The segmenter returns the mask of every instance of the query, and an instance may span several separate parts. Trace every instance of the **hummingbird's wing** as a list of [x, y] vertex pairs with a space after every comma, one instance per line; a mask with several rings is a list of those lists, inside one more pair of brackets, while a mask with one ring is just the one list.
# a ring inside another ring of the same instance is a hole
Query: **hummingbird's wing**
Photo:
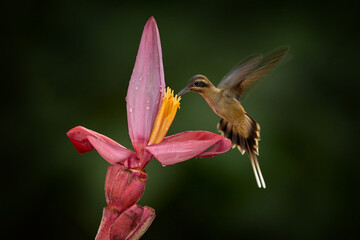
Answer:
[[232, 96], [236, 99], [240, 99], [240, 98], [244, 91], [248, 89], [253, 83], [265, 75], [276, 66], [277, 63], [285, 56], [289, 49], [289, 47], [281, 47], [274, 50], [264, 56], [260, 55], [253, 55], [245, 59], [227, 74], [221, 81], [218, 86], [218, 88], [223, 89], [225, 94]]
[[263, 58], [263, 56], [258, 54], [254, 54], [244, 59], [237, 65], [226, 75], [225, 75], [221, 81], [218, 85], [217, 88], [222, 89], [231, 88], [241, 83], [250, 75], [255, 71], [261, 62]]

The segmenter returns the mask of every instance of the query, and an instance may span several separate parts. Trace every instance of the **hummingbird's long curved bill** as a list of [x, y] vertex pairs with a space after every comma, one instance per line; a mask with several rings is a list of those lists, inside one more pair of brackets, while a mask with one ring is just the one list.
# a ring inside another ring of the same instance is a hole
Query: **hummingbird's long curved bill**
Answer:
[[180, 91], [177, 95], [179, 97], [187, 92], [191, 91], [190, 90], [190, 88], [188, 87], [186, 87]]

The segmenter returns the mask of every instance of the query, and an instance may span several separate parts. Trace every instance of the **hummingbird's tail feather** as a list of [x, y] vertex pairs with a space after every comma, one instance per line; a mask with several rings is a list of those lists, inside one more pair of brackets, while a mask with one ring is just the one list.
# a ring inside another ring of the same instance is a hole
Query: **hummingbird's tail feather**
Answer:
[[222, 118], [217, 126], [217, 127], [221, 134], [232, 141], [233, 147], [237, 147], [242, 154], [246, 152], [248, 153], [254, 173], [259, 188], [266, 188], [265, 182], [263, 177], [261, 171], [258, 161], [257, 156], [259, 153], [258, 141], [260, 140], [260, 128], [259, 124], [254, 121], [249, 115], [245, 114], [245, 122], [246, 120], [245, 129], [245, 133], [238, 131], [236, 127], [234, 127], [232, 123]]
[[[238, 139], [242, 138], [241, 135], [239, 135], [235, 128], [232, 125], [232, 124], [224, 119], [221, 119], [217, 126], [218, 129], [222, 136], [223, 136], [231, 140], [232, 142], [232, 148], [234, 148], [239, 145], [240, 145], [240, 140]], [[244, 144], [243, 143], [244, 147], [246, 142], [242, 141]], [[243, 154], [245, 150], [241, 153]]]
[[[245, 125], [245, 131], [241, 132], [235, 127], [234, 127], [232, 123], [222, 118], [218, 124], [217, 127], [220, 133], [224, 136], [232, 141], [233, 146], [237, 146], [242, 154], [246, 151], [249, 153], [254, 153], [258, 155], [259, 154], [258, 147], [258, 141], [260, 140], [260, 136], [259, 131], [260, 131], [260, 127], [250, 116], [246, 114], [245, 117], [246, 124]], [[246, 134], [243, 133], [246, 132]]]
[[257, 170], [255, 163], [255, 159], [252, 157], [255, 156], [256, 159], [256, 155], [251, 154], [253, 155], [250, 156], [250, 161], [252, 166], [256, 181], [259, 188], [261, 188], [261, 184]]
[[259, 188], [261, 188], [261, 187], [265, 189], [266, 187], [264, 179], [258, 162], [257, 155], [253, 153], [250, 153], [249, 156], [252, 166], [257, 183]]
[[247, 135], [246, 140], [246, 151], [249, 153], [254, 153], [257, 155], [259, 155], [259, 151], [258, 142], [260, 139], [260, 127], [258, 123], [247, 114], [245, 114], [246, 126], [247, 129], [246, 130]]

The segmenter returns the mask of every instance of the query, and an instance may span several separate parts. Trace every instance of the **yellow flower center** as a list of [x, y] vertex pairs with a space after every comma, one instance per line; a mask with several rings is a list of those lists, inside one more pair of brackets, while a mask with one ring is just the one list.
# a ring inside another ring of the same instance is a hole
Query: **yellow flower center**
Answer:
[[155, 121], [151, 134], [149, 142], [149, 146], [151, 144], [156, 144], [161, 142], [165, 136], [169, 129], [173, 121], [177, 111], [177, 109], [180, 109], [180, 101], [181, 97], [178, 97], [176, 94], [174, 98], [174, 91], [172, 91], [168, 86], [167, 88], [164, 92], [164, 95], [161, 107]]

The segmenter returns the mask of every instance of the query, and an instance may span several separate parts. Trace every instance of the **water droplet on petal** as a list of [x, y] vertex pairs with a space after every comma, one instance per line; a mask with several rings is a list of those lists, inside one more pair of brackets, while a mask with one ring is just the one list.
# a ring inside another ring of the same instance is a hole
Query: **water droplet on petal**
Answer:
[[130, 106], [129, 112], [132, 113], [132, 108]]
[[138, 90], [138, 86], [137, 87], [136, 85], [135, 90]]
[[166, 164], [162, 164], [163, 167], [166, 167]]
[[151, 108], [148, 106], [147, 105], [146, 110], [149, 110]]

